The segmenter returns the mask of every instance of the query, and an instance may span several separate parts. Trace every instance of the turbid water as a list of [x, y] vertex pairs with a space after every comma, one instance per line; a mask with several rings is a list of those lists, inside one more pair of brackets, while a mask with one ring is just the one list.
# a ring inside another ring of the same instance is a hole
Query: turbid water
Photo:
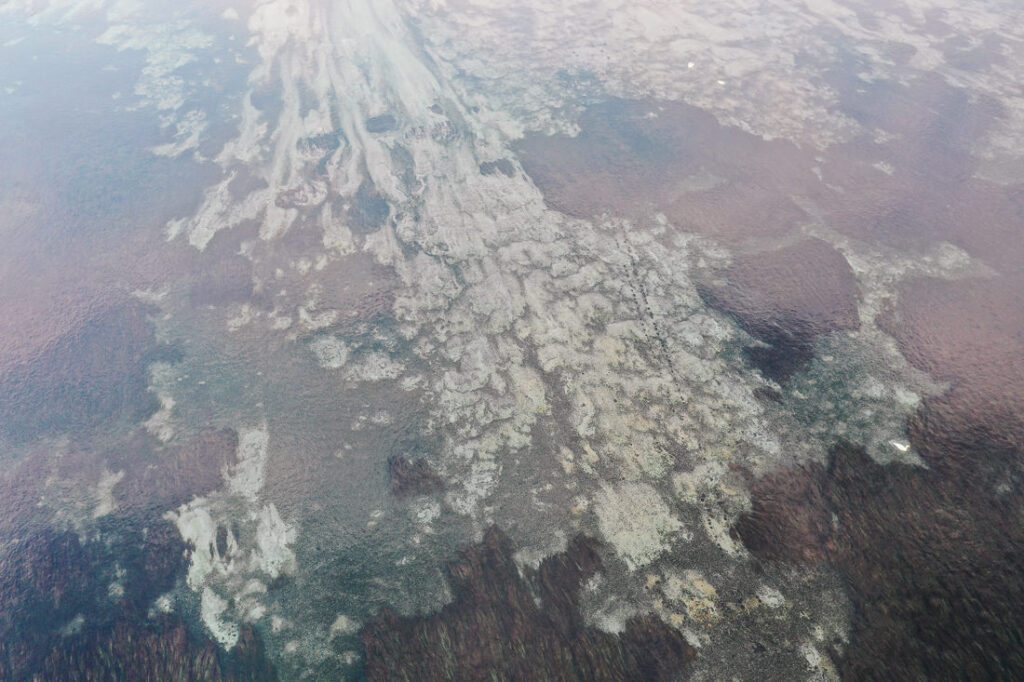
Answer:
[[0, 679], [987, 679], [1024, 676], [1024, 648], [1018, 615], [1024, 607], [1024, 391], [1024, 100], [1020, 96], [1024, 14], [1012, 2], [589, 2], [362, 0], [265, 0], [161, 5], [143, 0], [4, 0], [0, 14]]

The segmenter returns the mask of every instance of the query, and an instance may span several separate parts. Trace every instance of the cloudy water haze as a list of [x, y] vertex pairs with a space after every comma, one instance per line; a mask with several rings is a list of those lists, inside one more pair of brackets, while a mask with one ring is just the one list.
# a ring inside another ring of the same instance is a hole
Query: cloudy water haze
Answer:
[[0, 680], [833, 680], [1016, 679], [1024, 677], [1024, 49], [1024, 10], [1015, 1], [488, 0], [0, 0]]

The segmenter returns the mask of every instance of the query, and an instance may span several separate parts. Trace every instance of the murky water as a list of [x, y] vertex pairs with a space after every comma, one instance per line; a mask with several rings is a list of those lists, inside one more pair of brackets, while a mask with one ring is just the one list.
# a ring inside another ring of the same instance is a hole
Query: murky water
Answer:
[[7, 0], [0, 16], [0, 679], [1010, 679], [1024, 673], [1021, 631], [1024, 317], [1020, 10], [1010, 3], [852, 2], [809, 7], [745, 2], [532, 3], [281, 0], [180, 4]]

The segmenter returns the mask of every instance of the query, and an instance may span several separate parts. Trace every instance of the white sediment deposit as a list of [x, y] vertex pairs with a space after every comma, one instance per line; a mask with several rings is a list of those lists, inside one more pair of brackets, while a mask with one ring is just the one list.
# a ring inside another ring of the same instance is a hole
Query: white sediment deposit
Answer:
[[670, 548], [671, 537], [683, 529], [679, 520], [673, 517], [668, 507], [653, 487], [640, 483], [625, 483], [616, 487], [605, 485], [596, 497], [598, 524], [603, 535], [632, 570], [647, 565]]
[[209, 496], [197, 498], [167, 515], [177, 526], [182, 538], [192, 546], [187, 581], [188, 586], [200, 595], [202, 620], [213, 636], [227, 649], [237, 641], [241, 621], [261, 619], [268, 612], [260, 597], [267, 591], [264, 582], [295, 571], [297, 567], [296, 558], [291, 546], [296, 540], [296, 529], [285, 522], [273, 502], [263, 503], [259, 497], [264, 484], [270, 437], [266, 425], [240, 429], [235, 463], [225, 470], [225, 487]]
[[[271, 314], [248, 303], [217, 309], [219, 333], [260, 333], [281, 339], [355, 394], [373, 384], [419, 391], [440, 473], [449, 484], [443, 502], [420, 505], [410, 515], [426, 528], [451, 511], [481, 526], [490, 522], [522, 523], [524, 539], [546, 548], [577, 530], [600, 536], [624, 563], [630, 587], [642, 592], [649, 571], [663, 581], [629, 611], [655, 610], [711, 650], [731, 625], [719, 615], [718, 595], [731, 591], [750, 595], [809, 642], [815, 624], [843, 636], [843, 600], [837, 590], [800, 595], [818, 577], [774, 575], [755, 585], [742, 570], [747, 558], [728, 530], [750, 504], [743, 471], [755, 474], [823, 456], [835, 436], [862, 438], [876, 457], [914, 458], [888, 443], [904, 443], [903, 419], [934, 386], [910, 368], [874, 320], [901, 277], [916, 273], [958, 276], [971, 270], [952, 246], [894, 262], [840, 237], [810, 219], [805, 232], [832, 242], [850, 262], [864, 294], [861, 332], [819, 340], [818, 360], [772, 407], [756, 397], [757, 389], [779, 389], [729, 354], [750, 339], [731, 321], [704, 306], [693, 280], [695, 269], [729, 263], [729, 250], [657, 215], [585, 219], [554, 212], [514, 158], [513, 143], [527, 131], [576, 133], [575, 113], [587, 98], [610, 95], [684, 100], [747, 132], [823, 149], [865, 130], [838, 111], [836, 92], [817, 76], [840, 59], [835, 32], [861, 60], [868, 78], [892, 76], [896, 67], [879, 51], [882, 39], [913, 45], [912, 67], [958, 83], [965, 79], [920, 28], [932, 7], [964, 20], [970, 33], [1021, 33], [1024, 21], [1008, 21], [1005, 4], [910, 1], [900, 14], [858, 3], [704, 2], [425, 0], [246, 0], [223, 12], [233, 30], [244, 30], [251, 72], [233, 122], [237, 131], [211, 159], [220, 175], [193, 211], [168, 222], [165, 234], [203, 251], [230, 230], [249, 235], [239, 251], [251, 262], [260, 296], [275, 303]], [[301, 622], [302, 614], [271, 614], [262, 601], [267, 581], [304, 569], [293, 549], [300, 533], [263, 494], [273, 438], [265, 425], [240, 429], [237, 463], [226, 471], [223, 490], [169, 513], [192, 548], [187, 586], [199, 597], [202, 620], [223, 647], [234, 643], [241, 621]], [[167, 142], [153, 151], [174, 157], [205, 141], [213, 114], [187, 105], [190, 84], [180, 75], [212, 38], [183, 20], [169, 28], [150, 27], [134, 2], [50, 2], [38, 22], [99, 13], [113, 26], [98, 38], [105, 44], [145, 53], [134, 106], [152, 106], [164, 114]], [[393, 329], [369, 340], [346, 337], [350, 310], [331, 307], [328, 272], [370, 256], [396, 279], [385, 312]], [[174, 389], [154, 375], [163, 409], [147, 426], [163, 440], [173, 435]], [[842, 386], [857, 395], [830, 395], [835, 380], [870, 363], [881, 366], [874, 380]], [[1024, 99], [1007, 94], [1006, 80], [990, 73], [972, 83], [1023, 112]], [[985, 144], [993, 163], [1024, 122], [1019, 114]], [[354, 619], [322, 623], [325, 637], [353, 634]], [[870, 411], [839, 415], [827, 402], [842, 403], [869, 404]], [[312, 236], [286, 258], [277, 252], [295, 235]], [[0, 10], [34, 14], [37, 2], [0, 4]], [[809, 643], [798, 655], [825, 669]], [[481, 165], [502, 160], [511, 172], [486, 172]], [[881, 27], [869, 32], [859, 19], [867, 11]], [[735, 657], [751, 650], [731, 641]], [[1006, 47], [1018, 56], [1024, 40]]]

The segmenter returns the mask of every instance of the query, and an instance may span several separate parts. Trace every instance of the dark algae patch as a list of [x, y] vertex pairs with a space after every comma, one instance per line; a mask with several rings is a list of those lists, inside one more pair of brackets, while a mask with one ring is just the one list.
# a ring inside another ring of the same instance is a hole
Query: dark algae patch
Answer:
[[480, 544], [461, 550], [460, 558], [447, 566], [447, 576], [455, 600], [431, 616], [404, 618], [387, 609], [361, 631], [366, 657], [366, 676], [371, 680], [679, 680], [696, 654], [680, 633], [651, 615], [633, 616], [621, 634], [610, 634], [586, 625], [578, 609], [581, 584], [603, 570], [596, 540], [580, 536], [573, 540], [565, 552], [547, 558], [524, 578], [513, 559], [513, 544], [499, 529], [491, 527]]
[[500, 160], [483, 162], [479, 166], [480, 171], [485, 175], [494, 175], [499, 173], [507, 177], [514, 177], [515, 173], [515, 168], [512, 162], [508, 159], [498, 159]]
[[374, 133], [374, 134], [387, 132], [393, 130], [397, 127], [397, 119], [392, 115], [388, 114], [384, 114], [367, 119], [365, 124], [367, 132]]
[[169, 350], [161, 347], [153, 337], [153, 329], [148, 317], [151, 312], [144, 304], [125, 301], [121, 305], [101, 308], [60, 338], [37, 350], [37, 354], [26, 362], [11, 361], [5, 368], [0, 355], [0, 436], [22, 443], [45, 433], [65, 432], [95, 427], [119, 418], [131, 422], [143, 419], [157, 410], [156, 398], [148, 391], [147, 367], [154, 360], [173, 357]]
[[994, 451], [967, 433], [934, 435], [926, 415], [914, 430], [914, 438], [932, 469], [877, 464], [856, 447], [845, 445], [835, 448], [826, 467], [814, 464], [782, 470], [755, 483], [752, 510], [734, 530], [753, 554], [761, 559], [803, 563], [827, 562], [840, 571], [856, 608], [849, 646], [832, 651], [843, 679], [1019, 679], [1024, 673], [1024, 652], [1019, 614], [1024, 606], [1024, 525], [1020, 514], [1024, 498], [1018, 485], [1000, 495], [997, 491], [1002, 476], [1020, 477], [1021, 452]]
[[908, 425], [911, 444], [928, 468], [877, 464], [855, 446], [843, 445], [832, 451], [828, 464], [782, 469], [754, 483], [753, 509], [734, 530], [753, 554], [764, 560], [833, 566], [846, 581], [855, 609], [850, 645], [833, 653], [844, 679], [1020, 679], [1024, 674], [1024, 629], [1019, 615], [1024, 607], [1024, 441], [1022, 380], [1019, 360], [1024, 350], [1024, 323], [1020, 277], [999, 277], [954, 281], [920, 278], [903, 283], [897, 301], [880, 320], [913, 365], [950, 384], [944, 393], [926, 400]]
[[357, 234], [368, 234], [379, 228], [388, 218], [390, 211], [390, 206], [371, 183], [365, 181], [358, 190], [348, 214], [351, 227]]
[[151, 622], [134, 626], [123, 622], [104, 632], [91, 633], [53, 651], [44, 663], [42, 671], [33, 677], [33, 681], [57, 682], [63, 680], [148, 680], [163, 682], [271, 682], [278, 679], [273, 667], [266, 661], [262, 641], [252, 626], [244, 626], [240, 632], [240, 641], [228, 656], [222, 656], [213, 640], [199, 641], [192, 638], [181, 620], [165, 616]]
[[444, 489], [444, 481], [433, 469], [427, 461], [423, 459], [410, 460], [403, 455], [396, 455], [388, 460], [388, 465], [391, 491], [394, 496], [399, 499], [421, 495], [428, 495], [440, 492]]
[[783, 382], [813, 358], [813, 343], [816, 336], [838, 330], [856, 330], [859, 326], [857, 306], [860, 297], [854, 273], [844, 257], [822, 240], [809, 239], [787, 247], [737, 258], [731, 266], [697, 288], [710, 306], [728, 314], [747, 332], [765, 345], [747, 348], [748, 357], [766, 376]]
[[679, 228], [729, 242], [784, 235], [807, 216], [790, 197], [795, 189], [818, 182], [808, 169], [806, 154], [788, 142], [767, 142], [735, 128], [724, 127], [709, 113], [680, 102], [613, 100], [588, 106], [580, 116], [578, 136], [528, 134], [514, 147], [525, 170], [542, 192], [548, 205], [567, 214], [585, 217], [607, 214], [641, 218], [660, 210]]
[[127, 442], [120, 444], [111, 451], [107, 460], [107, 465], [126, 472], [124, 478], [114, 490], [114, 498], [135, 514], [160, 516], [165, 510], [174, 509], [195, 497], [210, 493], [223, 484], [223, 471], [236, 464], [237, 435], [234, 431], [225, 429], [205, 429], [183, 443], [157, 448], [151, 435], [142, 431], [136, 432]]
[[276, 674], [266, 659], [259, 636], [246, 626], [238, 644], [229, 654], [221, 654], [213, 640], [192, 635], [178, 615], [149, 616], [148, 608], [159, 594], [172, 588], [185, 566], [185, 548], [171, 524], [158, 521], [143, 529], [124, 517], [104, 519], [105, 540], [80, 541], [76, 533], [39, 530], [7, 543], [0, 551], [0, 680], [147, 680], [174, 681], [239, 680], [276, 680]]

